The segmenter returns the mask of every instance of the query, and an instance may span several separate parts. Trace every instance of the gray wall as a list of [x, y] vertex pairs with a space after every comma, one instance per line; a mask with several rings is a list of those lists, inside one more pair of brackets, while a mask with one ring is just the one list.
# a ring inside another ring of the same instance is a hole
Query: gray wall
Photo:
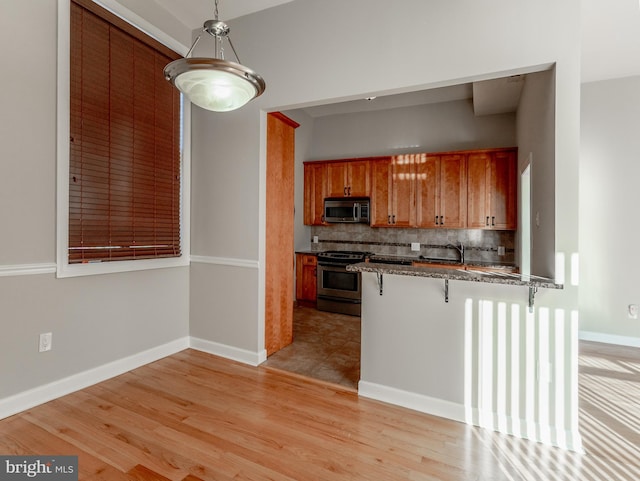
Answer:
[[[264, 183], [265, 161], [264, 110], [288, 110], [326, 103], [462, 83], [467, 81], [533, 71], [557, 63], [555, 112], [557, 116], [555, 154], [562, 162], [556, 162], [556, 249], [566, 252], [577, 252], [578, 236], [576, 218], [579, 135], [579, 0], [515, 3], [505, 0], [487, 3], [464, 0], [444, 9], [419, 0], [400, 0], [391, 10], [382, 0], [323, 1], [297, 0], [291, 3], [231, 21], [235, 45], [245, 62], [268, 80], [265, 94], [239, 111], [226, 114], [216, 114], [195, 109], [194, 118], [199, 133], [194, 146], [194, 220], [192, 229], [194, 254], [258, 260], [260, 267], [257, 303], [258, 319], [247, 319], [232, 315], [232, 307], [222, 293], [213, 293], [211, 301], [227, 314], [207, 321], [220, 325], [209, 332], [227, 332], [232, 328], [264, 345], [260, 326], [263, 307], [260, 303], [264, 286]], [[577, 293], [566, 289], [547, 297], [549, 305], [567, 312], [577, 309]], [[213, 269], [198, 282], [217, 283], [224, 272]], [[392, 36], [379, 35], [380, 24], [400, 25]], [[345, 33], [326, 36], [325, 25], [317, 20], [328, 16], [332, 18], [332, 31]], [[196, 310], [201, 300], [192, 297], [191, 308]], [[544, 35], [522, 34], [543, 31]], [[218, 213], [224, 204], [224, 215]], [[247, 219], [241, 225], [236, 219]]]
[[[399, 0], [391, 10], [382, 0], [299, 0], [231, 22], [235, 46], [244, 63], [266, 77], [267, 93], [239, 111], [219, 115], [193, 108], [192, 253], [215, 262], [188, 277], [186, 268], [57, 280], [52, 275], [5, 277], [0, 282], [0, 326], [8, 335], [0, 339], [2, 395], [8, 395], [88, 369], [196, 332], [214, 342], [260, 352], [264, 345], [263, 312], [264, 280], [265, 110], [288, 110], [315, 104], [456, 84], [472, 80], [519, 73], [540, 65], [558, 64], [556, 79], [556, 250], [577, 253], [579, 113], [579, 0], [527, 2], [462, 0], [444, 8], [422, 0]], [[57, 36], [56, 4], [53, 0], [5, 1], [0, 22], [4, 61], [17, 67], [18, 74], [3, 76], [1, 93], [4, 121], [0, 136], [5, 149], [0, 174], [2, 242], [0, 266], [55, 262], [56, 43]], [[577, 309], [577, 295], [571, 289], [544, 295], [544, 305], [569, 313]], [[171, 23], [148, 2], [129, 0], [122, 2], [159, 25]], [[54, 350], [47, 354], [37, 353], [37, 333], [54, 331]], [[331, 16], [333, 30], [341, 35], [326, 35], [325, 25], [316, 19]], [[392, 36], [380, 35], [380, 24], [400, 25]], [[169, 32], [184, 43], [191, 33]], [[37, 36], [24, 35], [25, 25], [38, 32]], [[246, 274], [247, 265], [257, 264], [254, 274]], [[243, 292], [241, 309], [234, 293]], [[189, 309], [196, 314], [188, 324]], [[96, 342], [97, 332], [105, 342]]]
[[314, 138], [314, 130], [315, 120], [311, 117], [301, 110], [286, 111], [288, 116], [300, 124], [295, 133], [295, 180], [294, 199], [295, 204], [294, 227], [294, 248], [296, 251], [309, 249], [310, 239], [310, 226], [304, 226], [304, 167], [303, 162], [309, 158]]
[[[2, 59], [14, 67], [14, 73], [1, 77], [0, 102], [3, 107], [0, 141], [4, 148], [0, 169], [0, 327], [0, 398], [41, 386], [185, 337], [188, 333], [188, 267], [57, 280], [54, 274], [3, 276], [9, 270], [21, 272], [25, 265], [52, 267], [56, 259], [56, 88], [57, 3], [52, 0], [4, 0], [0, 17], [0, 43], [3, 47]], [[38, 353], [38, 337], [41, 332], [53, 332], [53, 350], [45, 353]], [[25, 36], [25, 26], [38, 34]]]
[[322, 116], [317, 118], [310, 118], [302, 109], [287, 111], [287, 115], [300, 118], [301, 127], [296, 132], [296, 143], [302, 143], [303, 148], [296, 147], [296, 214], [296, 249], [310, 249], [310, 231], [299, 227], [303, 222], [304, 197], [303, 186], [303, 161], [412, 153], [516, 146], [515, 113], [475, 117], [471, 100], [453, 101], [374, 111]]
[[640, 283], [638, 275], [640, 268], [640, 252], [637, 241], [640, 231], [638, 224], [638, 180], [640, 176], [638, 121], [640, 114], [640, 76], [582, 84], [580, 178], [580, 323], [585, 338], [640, 346], [640, 321], [627, 318], [628, 304], [640, 304]]
[[556, 221], [555, 212], [557, 196], [562, 195], [565, 188], [561, 185], [556, 185], [555, 172], [556, 157], [555, 150], [556, 141], [555, 106], [555, 72], [552, 70], [528, 75], [525, 82], [518, 111], [517, 122], [517, 133], [519, 152], [519, 173], [521, 174], [531, 158], [531, 274], [551, 278], [555, 278], [555, 241]]
[[315, 120], [311, 156], [304, 160], [316, 160], [383, 155], [396, 155], [408, 153], [430, 152], [515, 146], [515, 114], [475, 116], [471, 99], [385, 110], [319, 117]]

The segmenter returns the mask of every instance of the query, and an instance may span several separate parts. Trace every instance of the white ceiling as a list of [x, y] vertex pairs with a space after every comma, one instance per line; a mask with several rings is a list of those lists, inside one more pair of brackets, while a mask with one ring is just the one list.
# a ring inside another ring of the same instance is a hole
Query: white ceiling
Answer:
[[640, 75], [640, 0], [582, 0], [581, 13], [582, 37], [582, 55], [581, 59], [582, 67], [582, 82], [588, 82], [606, 79], [626, 77], [634, 75]]
[[[581, 22], [582, 34], [581, 73], [582, 83], [634, 75], [640, 75], [640, 0], [581, 0]], [[487, 106], [495, 101], [496, 85], [490, 81], [480, 88], [471, 84], [379, 98], [372, 102], [364, 100], [314, 107], [305, 110], [314, 117], [346, 112], [374, 110], [469, 98], [485, 93], [493, 92], [492, 97], [477, 100], [486, 102], [486, 106], [476, 107], [486, 112]], [[204, 21], [214, 17], [215, 0], [153, 0], [183, 24], [194, 29], [201, 27]], [[287, 3], [294, 0], [219, 0], [219, 19], [228, 20]], [[504, 90], [505, 84], [497, 86]], [[504, 112], [509, 107], [502, 107]]]
[[[214, 18], [215, 0], [152, 0], [169, 12], [184, 25], [193, 29], [201, 27], [206, 20]], [[220, 19], [226, 21], [292, 1], [294, 0], [219, 0], [218, 10]]]
[[[636, 75], [640, 75], [640, 0], [581, 0], [582, 48], [582, 81], [585, 82]], [[204, 21], [213, 17], [215, 0], [153, 0], [183, 24], [194, 29], [201, 27]], [[219, 17], [223, 20], [228, 20], [293, 1], [294, 0], [219, 0]]]

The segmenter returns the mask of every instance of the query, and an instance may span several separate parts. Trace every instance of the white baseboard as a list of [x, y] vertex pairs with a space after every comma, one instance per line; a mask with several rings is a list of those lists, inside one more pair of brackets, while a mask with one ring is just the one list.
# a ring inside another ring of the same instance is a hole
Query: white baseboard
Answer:
[[519, 419], [476, 408], [469, 409], [467, 423], [492, 431], [498, 432], [519, 438], [580, 453], [584, 453], [580, 432], [577, 428], [573, 431], [564, 429], [551, 425], [543, 425], [532, 420]]
[[189, 338], [185, 337], [151, 349], [144, 351], [68, 377], [0, 400], [0, 419], [7, 417], [60, 397], [93, 385], [181, 351], [189, 347]]
[[266, 350], [259, 353], [196, 338], [185, 337], [166, 344], [97, 367], [42, 386], [37, 387], [0, 400], [0, 419], [5, 418], [60, 397], [109, 379], [181, 351], [191, 348], [247, 364], [256, 366], [267, 360]]
[[369, 382], [360, 380], [358, 386], [358, 394], [361, 396], [408, 408], [417, 411], [453, 420], [461, 422], [465, 422], [465, 410], [463, 405], [435, 398]]
[[[481, 413], [476, 409], [471, 409], [467, 412], [463, 405], [382, 385], [361, 380], [358, 385], [358, 394], [361, 396], [392, 404], [428, 414], [464, 423], [476, 425], [489, 430], [501, 432], [521, 438], [583, 453], [580, 432], [560, 431], [553, 426], [541, 427], [535, 423], [531, 424], [523, 420], [514, 420], [521, 427], [517, 431], [510, 429], [500, 429], [499, 419], [495, 413]], [[513, 421], [509, 419], [503, 419], [505, 426], [513, 426]], [[549, 433], [544, 439], [537, 433]]]
[[585, 331], [579, 331], [578, 336], [579, 340], [589, 341], [631, 347], [640, 347], [640, 338], [607, 334], [597, 332]]
[[190, 347], [194, 349], [208, 353], [254, 366], [257, 366], [266, 360], [267, 357], [265, 349], [261, 352], [255, 352], [202, 339], [193, 337], [190, 337]]

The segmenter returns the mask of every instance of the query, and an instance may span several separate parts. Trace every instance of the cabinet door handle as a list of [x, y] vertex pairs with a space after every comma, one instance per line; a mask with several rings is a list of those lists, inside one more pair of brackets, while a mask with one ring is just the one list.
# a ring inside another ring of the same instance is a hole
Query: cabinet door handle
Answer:
[[488, 226], [489, 226], [489, 216], [486, 217], [486, 221], [485, 225]]
[[440, 216], [440, 225], [444, 225], [444, 223], [443, 216]]
[[351, 186], [348, 186], [348, 196], [351, 196]]
[[347, 189], [346, 185], [343, 189], [343, 195], [346, 196], [347, 196]]
[[393, 224], [395, 224], [396, 223], [396, 219], [395, 221], [396, 216], [394, 215], [392, 216]]
[[325, 221], [325, 217], [323, 214], [321, 217], [321, 222], [324, 223]]
[[388, 215], [388, 224], [391, 224], [391, 215]]
[[435, 225], [438, 225], [438, 217], [436, 214], [435, 218], [435, 222], [434, 220]]
[[492, 216], [492, 226], [495, 226], [495, 216]]

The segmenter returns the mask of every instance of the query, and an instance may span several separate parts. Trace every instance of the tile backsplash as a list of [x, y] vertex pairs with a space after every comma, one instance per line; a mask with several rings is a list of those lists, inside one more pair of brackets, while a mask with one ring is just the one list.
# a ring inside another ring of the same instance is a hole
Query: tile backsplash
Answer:
[[[315, 252], [330, 250], [341, 250], [364, 251], [382, 255], [407, 256], [415, 257], [419, 256], [436, 257], [455, 260], [460, 258], [457, 250], [446, 245], [464, 245], [466, 262], [473, 261], [515, 264], [515, 243], [516, 233], [512, 231], [496, 231], [476, 229], [428, 229], [396, 228], [375, 228], [362, 224], [336, 224], [331, 226], [311, 226], [311, 239], [318, 235], [318, 243], [311, 243], [311, 250]], [[420, 251], [411, 251], [411, 243], [420, 243]], [[504, 247], [505, 255], [499, 255], [499, 247]]]

